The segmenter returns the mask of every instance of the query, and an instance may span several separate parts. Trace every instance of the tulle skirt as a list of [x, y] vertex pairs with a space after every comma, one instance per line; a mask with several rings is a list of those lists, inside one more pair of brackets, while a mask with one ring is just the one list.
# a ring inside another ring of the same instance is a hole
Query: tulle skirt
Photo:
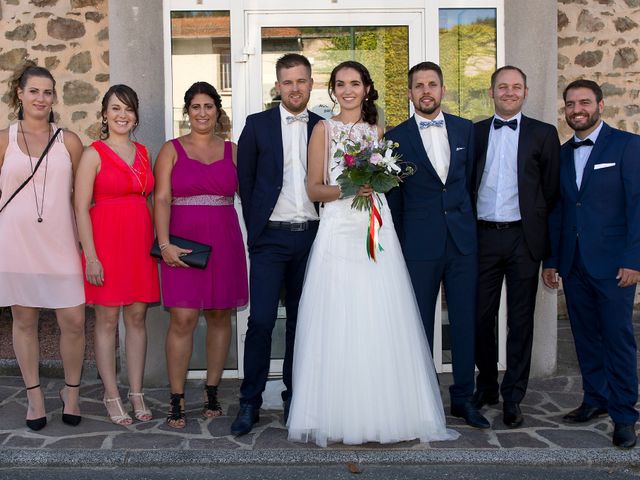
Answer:
[[422, 442], [456, 439], [459, 434], [447, 429], [435, 371], [408, 273], [388, 208], [382, 207], [383, 225], [380, 231], [380, 242], [384, 249], [375, 263], [366, 256], [366, 238], [369, 213], [350, 209], [350, 200], [330, 202], [324, 208], [318, 233], [311, 252], [299, 308], [293, 368], [293, 395], [288, 424], [290, 441], [315, 442], [322, 447], [331, 442], [358, 444], [369, 442], [390, 443], [418, 439]]

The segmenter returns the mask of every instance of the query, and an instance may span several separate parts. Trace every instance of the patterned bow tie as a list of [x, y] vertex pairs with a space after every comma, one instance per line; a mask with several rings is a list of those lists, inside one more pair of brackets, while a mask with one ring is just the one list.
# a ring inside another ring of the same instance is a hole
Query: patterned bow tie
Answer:
[[497, 118], [494, 118], [493, 125], [494, 129], [499, 129], [503, 127], [504, 126], [506, 126], [510, 128], [515, 131], [517, 128], [517, 119], [513, 119], [508, 121], [504, 121]]
[[419, 127], [420, 129], [424, 129], [428, 128], [432, 126], [440, 127], [444, 127], [444, 120], [440, 119], [442, 120], [424, 121], [419, 122]]
[[286, 117], [286, 124], [290, 124], [296, 121], [300, 121], [306, 123], [308, 122], [309, 118], [309, 117], [308, 113], [301, 113], [301, 114], [294, 116], [291, 115]]
[[575, 149], [577, 149], [583, 146], [592, 146], [595, 144], [592, 140], [588, 138], [582, 141], [576, 141], [573, 137], [569, 142], [570, 145]]

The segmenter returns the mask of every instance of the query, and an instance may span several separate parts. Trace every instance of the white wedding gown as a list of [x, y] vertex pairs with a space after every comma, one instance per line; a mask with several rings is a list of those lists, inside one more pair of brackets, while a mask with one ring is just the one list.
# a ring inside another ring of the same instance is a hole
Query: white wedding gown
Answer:
[[[376, 263], [367, 257], [366, 242], [369, 213], [351, 208], [351, 198], [326, 203], [322, 209], [319, 229], [310, 254], [299, 308], [293, 365], [293, 394], [288, 423], [289, 440], [315, 443], [322, 447], [331, 442], [358, 444], [369, 442], [390, 443], [418, 439], [422, 442], [456, 439], [457, 432], [447, 429], [435, 371], [408, 273], [385, 197], [381, 194], [383, 226], [380, 230], [380, 243], [385, 250], [378, 253]], [[350, 132], [350, 138], [357, 139], [365, 132], [376, 135], [375, 128], [366, 124], [348, 125], [329, 120], [331, 138], [338, 138], [341, 130]], [[332, 145], [329, 157], [329, 180], [332, 185], [341, 171], [339, 160], [332, 157], [336, 147]]]

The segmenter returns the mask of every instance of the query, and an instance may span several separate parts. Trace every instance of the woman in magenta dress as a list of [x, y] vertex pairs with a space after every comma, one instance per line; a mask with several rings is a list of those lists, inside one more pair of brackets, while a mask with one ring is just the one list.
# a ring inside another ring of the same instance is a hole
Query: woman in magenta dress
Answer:
[[150, 194], [154, 186], [149, 156], [145, 147], [130, 138], [138, 123], [138, 98], [136, 92], [126, 85], [113, 85], [102, 99], [102, 127], [101, 140], [94, 142], [82, 155], [75, 186], [75, 204], [79, 235], [84, 255], [85, 289], [87, 304], [94, 305], [96, 315], [95, 338], [96, 363], [104, 386], [104, 404], [112, 422], [119, 425], [130, 425], [133, 419], [123, 408], [116, 380], [116, 333], [121, 308], [125, 326], [126, 362], [130, 390], [128, 394], [136, 418], [141, 421], [151, 420], [151, 412], [145, 405], [142, 388], [147, 342], [145, 320], [148, 303], [160, 301], [157, 265], [149, 255], [153, 239], [153, 228], [150, 209]]
[[[39, 308], [55, 309], [60, 332], [60, 352], [64, 366], [65, 386], [60, 392], [62, 403], [62, 422], [72, 426], [80, 424], [79, 391], [84, 352], [84, 292], [82, 286], [82, 273], [71, 200], [74, 174], [82, 153], [82, 144], [75, 134], [67, 130], [59, 132], [38, 170], [35, 165], [57, 128], [53, 123], [52, 108], [56, 95], [54, 78], [48, 70], [29, 62], [17, 71], [10, 85], [9, 104], [18, 111], [18, 121], [0, 132], [0, 208], [7, 206], [0, 214], [0, 306], [11, 306], [13, 321], [13, 346], [27, 391], [28, 404], [26, 423], [31, 430], [41, 430], [47, 423], [44, 396], [40, 387], [38, 326]], [[9, 198], [35, 170], [35, 175], [8, 204]]]
[[[217, 389], [228, 353], [231, 335], [231, 310], [248, 303], [248, 292], [245, 251], [237, 215], [233, 204], [238, 182], [235, 163], [235, 145], [213, 134], [221, 115], [221, 99], [214, 87], [205, 82], [197, 82], [188, 89], [184, 97], [184, 112], [189, 118], [191, 130], [187, 135], [169, 141], [162, 147], [155, 164], [156, 181], [154, 215], [158, 240], [162, 253], [161, 271], [163, 304], [170, 310], [170, 324], [166, 340], [167, 367], [171, 392], [170, 407], [167, 424], [174, 428], [183, 428], [186, 423], [184, 411], [184, 384], [192, 352], [193, 334], [201, 309], [207, 322], [206, 350], [207, 354], [207, 379], [205, 384], [203, 416], [207, 418], [222, 415], [222, 410], [217, 398]], [[179, 257], [189, 252], [170, 243], [169, 234], [211, 245], [212, 250], [206, 269], [188, 267]]]

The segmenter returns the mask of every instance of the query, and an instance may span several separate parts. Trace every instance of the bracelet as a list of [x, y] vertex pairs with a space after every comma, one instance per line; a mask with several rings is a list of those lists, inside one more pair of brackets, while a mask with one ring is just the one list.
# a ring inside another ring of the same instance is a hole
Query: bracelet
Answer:
[[97, 263], [99, 263], [99, 260], [96, 258], [90, 259], [86, 259], [85, 257], [86, 264]]
[[165, 242], [167, 243], [163, 243], [159, 245], [160, 252], [161, 251], [162, 251], [167, 248], [170, 244], [170, 242]]
[[341, 187], [340, 184], [337, 184], [337, 185], [339, 192], [338, 199], [344, 199], [344, 195]]

